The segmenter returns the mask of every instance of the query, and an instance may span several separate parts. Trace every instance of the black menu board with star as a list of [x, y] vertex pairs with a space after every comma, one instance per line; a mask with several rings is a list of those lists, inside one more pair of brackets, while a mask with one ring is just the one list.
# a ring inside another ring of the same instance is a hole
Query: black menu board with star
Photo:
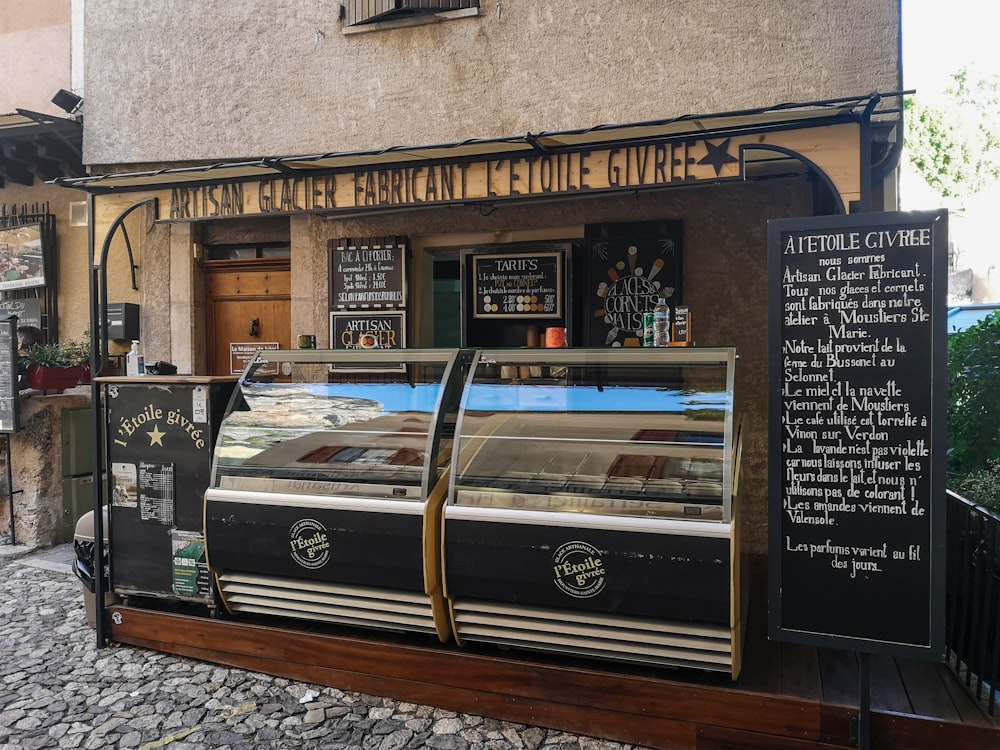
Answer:
[[935, 660], [943, 656], [943, 626], [947, 356], [947, 212], [913, 212], [769, 221], [769, 632], [772, 639]]

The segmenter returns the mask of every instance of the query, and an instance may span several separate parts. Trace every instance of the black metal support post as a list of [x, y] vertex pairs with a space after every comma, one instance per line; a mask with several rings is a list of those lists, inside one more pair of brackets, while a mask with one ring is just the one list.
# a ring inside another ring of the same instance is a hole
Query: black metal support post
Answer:
[[[100, 389], [97, 378], [103, 370], [108, 358], [107, 300], [107, 259], [114, 236], [120, 229], [124, 237], [135, 288], [135, 267], [131, 243], [124, 225], [126, 218], [141, 207], [150, 205], [156, 214], [157, 198], [147, 198], [130, 206], [122, 212], [108, 228], [99, 257], [96, 252], [93, 223], [94, 211], [94, 195], [88, 196], [88, 210], [90, 218], [89, 245], [91, 268], [89, 283], [92, 342], [91, 355], [91, 393], [93, 416], [93, 471], [95, 523], [94, 528], [94, 580], [96, 640], [98, 649], [106, 646], [107, 638], [104, 610], [105, 587], [104, 572], [109, 564], [105, 551], [105, 538], [103, 524], [106, 457], [105, 435], [102, 428], [103, 412]], [[110, 510], [108, 532], [110, 536], [112, 522]]]
[[10, 437], [8, 434], [4, 436], [6, 475], [6, 485], [9, 504], [9, 516], [11, 545], [16, 545], [15, 526], [15, 518], [14, 493], [12, 485], [13, 477], [12, 473]]
[[859, 694], [860, 702], [858, 736], [858, 744], [859, 750], [869, 750], [870, 746], [871, 720], [870, 690], [871, 684], [871, 654], [862, 651], [859, 655]]

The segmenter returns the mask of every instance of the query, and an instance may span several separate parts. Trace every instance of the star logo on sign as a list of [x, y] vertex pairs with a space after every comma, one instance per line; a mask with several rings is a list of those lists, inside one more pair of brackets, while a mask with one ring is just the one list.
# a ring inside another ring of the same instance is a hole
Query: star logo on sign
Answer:
[[707, 150], [707, 155], [698, 161], [698, 165], [705, 164], [711, 165], [714, 169], [717, 177], [720, 175], [723, 165], [729, 163], [738, 162], [737, 158], [730, 155], [728, 151], [731, 138], [728, 138], [719, 145], [715, 145], [706, 139], [704, 142]]
[[151, 439], [150, 446], [154, 445], [158, 445], [163, 447], [162, 438], [166, 434], [158, 430], [158, 425], [154, 425], [153, 431], [147, 433]]

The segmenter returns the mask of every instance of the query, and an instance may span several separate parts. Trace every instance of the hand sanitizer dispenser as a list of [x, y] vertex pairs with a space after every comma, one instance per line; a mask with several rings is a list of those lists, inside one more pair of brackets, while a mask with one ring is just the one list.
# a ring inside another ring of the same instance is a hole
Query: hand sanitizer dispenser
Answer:
[[127, 355], [126, 362], [126, 376], [140, 376], [145, 375], [144, 356], [139, 351], [139, 340], [132, 340], [131, 349]]

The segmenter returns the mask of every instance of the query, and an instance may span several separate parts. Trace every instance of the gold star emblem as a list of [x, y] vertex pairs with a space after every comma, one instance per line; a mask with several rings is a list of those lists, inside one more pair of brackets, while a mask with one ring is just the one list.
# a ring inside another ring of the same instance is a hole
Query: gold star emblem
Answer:
[[147, 433], [151, 439], [150, 446], [155, 445], [163, 446], [162, 437], [166, 434], [158, 430], [158, 425], [154, 425], [153, 431]]

